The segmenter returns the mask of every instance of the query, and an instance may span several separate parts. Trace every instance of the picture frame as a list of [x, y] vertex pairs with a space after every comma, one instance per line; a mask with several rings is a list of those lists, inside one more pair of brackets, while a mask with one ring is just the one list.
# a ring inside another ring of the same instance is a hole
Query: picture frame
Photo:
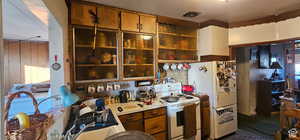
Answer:
[[259, 46], [258, 49], [259, 47], [258, 52], [258, 67], [262, 69], [268, 69], [270, 66], [270, 56], [271, 58], [270, 46]]

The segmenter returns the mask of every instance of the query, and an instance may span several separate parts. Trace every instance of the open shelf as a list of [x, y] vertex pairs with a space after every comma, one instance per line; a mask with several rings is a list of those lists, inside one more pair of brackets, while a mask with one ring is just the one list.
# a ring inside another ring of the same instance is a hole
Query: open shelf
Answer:
[[[92, 48], [91, 45], [79, 44], [74, 45], [78, 48]], [[116, 47], [114, 46], [107, 46], [103, 47], [97, 46], [94, 48], [108, 49], [116, 49]]]
[[153, 64], [124, 64], [124, 66], [153, 66]]
[[163, 47], [159, 47], [159, 49], [170, 50], [174, 50], [187, 51], [197, 51], [197, 49], [185, 49], [175, 48]]
[[199, 60], [158, 60], [158, 63], [195, 63], [199, 62]]
[[151, 48], [123, 48], [126, 50], [140, 50], [153, 51], [153, 49]]
[[78, 64], [75, 66], [80, 67], [113, 67], [118, 65], [116, 64]]
[[191, 38], [195, 38], [197, 37], [193, 35], [181, 34], [172, 33], [164, 32], [159, 32], [159, 34], [172, 36], [181, 37]]

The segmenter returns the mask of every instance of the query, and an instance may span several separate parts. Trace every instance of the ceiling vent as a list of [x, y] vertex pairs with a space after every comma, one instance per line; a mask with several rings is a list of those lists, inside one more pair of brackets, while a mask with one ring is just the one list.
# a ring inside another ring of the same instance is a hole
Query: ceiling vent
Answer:
[[185, 17], [187, 17], [192, 18], [197, 16], [201, 13], [198, 12], [190, 11], [186, 13], [182, 16]]

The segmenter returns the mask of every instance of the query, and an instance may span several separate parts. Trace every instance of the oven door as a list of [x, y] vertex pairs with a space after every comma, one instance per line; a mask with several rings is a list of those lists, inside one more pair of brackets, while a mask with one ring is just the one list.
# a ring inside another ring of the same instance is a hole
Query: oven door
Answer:
[[169, 138], [174, 139], [174, 138], [178, 138], [183, 136], [184, 119], [184, 117], [183, 106], [168, 106], [167, 113], [168, 111], [168, 118], [169, 134]]

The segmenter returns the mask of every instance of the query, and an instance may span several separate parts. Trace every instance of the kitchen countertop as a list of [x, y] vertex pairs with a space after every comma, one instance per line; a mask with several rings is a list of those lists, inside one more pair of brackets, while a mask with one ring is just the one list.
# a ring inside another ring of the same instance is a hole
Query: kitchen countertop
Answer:
[[[142, 102], [137, 101], [126, 103], [120, 103], [112, 104], [108, 105], [108, 106], [114, 113], [115, 111], [118, 116], [123, 115], [139, 112], [149, 110], [159, 108], [167, 106], [166, 105], [160, 102], [159, 99], [155, 99], [151, 105], [147, 105]], [[118, 111], [117, 107], [122, 107], [123, 109], [123, 111]], [[142, 107], [141, 107], [137, 104], [141, 104], [144, 106]]]
[[122, 124], [117, 115], [115, 111], [112, 110], [112, 112], [118, 124], [119, 125], [116, 125], [100, 129], [96, 130], [95, 130], [84, 132], [81, 134], [79, 136], [76, 140], [89, 140], [96, 138], [98, 139], [96, 140], [103, 140], [108, 137], [117, 133], [119, 133], [125, 131], [125, 129]]
[[[76, 140], [90, 140], [91, 138], [95, 138], [100, 139], [98, 140], [104, 139], [114, 134], [121, 132], [126, 131], [118, 117], [118, 116], [127, 114], [139, 112], [149, 110], [159, 108], [167, 106], [166, 105], [160, 102], [158, 98], [156, 101], [155, 99], [151, 105], [146, 105], [142, 102], [134, 101], [135, 102], [123, 103], [119, 103], [107, 105], [108, 106], [106, 107], [111, 109], [114, 116], [118, 123], [118, 125], [116, 125], [104, 128], [97, 130], [88, 131], [81, 134], [79, 136]], [[118, 111], [117, 107], [122, 107], [124, 111], [120, 112]], [[142, 107], [141, 107], [137, 104], [141, 104], [144, 106]]]

